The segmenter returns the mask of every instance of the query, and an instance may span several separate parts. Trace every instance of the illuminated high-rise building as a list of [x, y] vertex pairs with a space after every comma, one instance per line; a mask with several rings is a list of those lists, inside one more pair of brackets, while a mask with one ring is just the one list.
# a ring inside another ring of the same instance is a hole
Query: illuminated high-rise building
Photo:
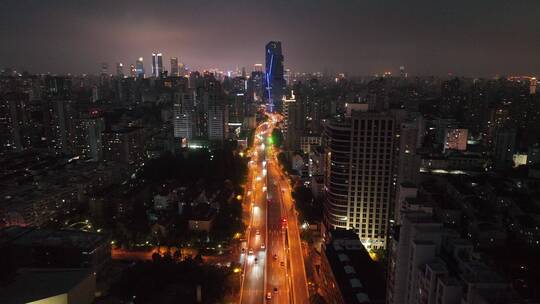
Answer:
[[195, 117], [196, 113], [195, 104], [195, 92], [188, 92], [175, 95], [177, 99], [173, 105], [173, 125], [174, 137], [182, 139], [188, 142], [193, 138], [195, 131]]
[[177, 57], [173, 57], [170, 59], [170, 63], [171, 67], [170, 68], [171, 76], [179, 76], [179, 66], [178, 59]]
[[136, 76], [140, 78], [144, 78], [144, 74], [145, 74], [143, 62], [143, 57], [139, 57], [137, 61], [136, 62], [136, 66], [135, 64], [136, 70]]
[[107, 75], [108, 73], [108, 63], [102, 63], [101, 68], [101, 74], [103, 75]]
[[94, 161], [101, 160], [102, 156], [102, 142], [101, 135], [105, 130], [105, 121], [103, 117], [99, 116], [90, 116], [81, 119], [80, 121], [79, 132], [81, 132], [81, 148], [81, 153]]
[[123, 63], [119, 62], [116, 65], [116, 73], [118, 77], [123, 77], [124, 75], [123, 67]]
[[254, 64], [253, 71], [256, 72], [263, 72], [263, 65], [259, 63], [255, 63], [257, 64]]
[[536, 77], [532, 77], [530, 81], [530, 94], [532, 95], [536, 94], [537, 90], [537, 81]]
[[162, 53], [159, 53], [156, 52], [152, 53], [152, 76], [156, 77], [160, 77], [163, 71], [163, 64], [162, 57]]
[[185, 76], [189, 75], [187, 68], [184, 63], [180, 62], [179, 63], [179, 76]]
[[251, 73], [248, 84], [248, 92], [249, 100], [253, 102], [258, 102], [263, 99], [264, 83], [264, 72], [255, 70]]
[[284, 70], [283, 62], [284, 58], [282, 51], [281, 42], [277, 41], [271, 41], [266, 45], [265, 54], [265, 74], [264, 81], [265, 93], [264, 97], [271, 111], [281, 111], [281, 105], [285, 87]]
[[407, 78], [407, 74], [405, 70], [405, 67], [404, 66], [400, 66], [399, 71], [400, 69], [400, 77], [403, 78]]
[[131, 64], [130, 67], [130, 77], [135, 78], [137, 74], [135, 65], [133, 64]]
[[328, 227], [352, 230], [359, 235], [361, 241], [367, 250], [386, 248], [389, 212], [393, 179], [394, 155], [395, 119], [391, 114], [384, 112], [372, 112], [368, 111], [367, 103], [350, 110], [344, 120], [331, 120], [326, 123], [324, 133], [325, 165], [326, 169], [324, 181], [326, 192], [326, 200], [324, 204], [324, 219]]

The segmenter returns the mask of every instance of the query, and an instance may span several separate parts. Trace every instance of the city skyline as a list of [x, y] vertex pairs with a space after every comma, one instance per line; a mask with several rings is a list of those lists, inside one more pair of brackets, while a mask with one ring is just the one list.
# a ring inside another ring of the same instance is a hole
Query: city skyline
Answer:
[[103, 304], [115, 303], [364, 304], [540, 304], [540, 170], [540, 5], [532, 0], [381, 1], [261, 0], [50, 1], [20, 0], [0, 3], [0, 113], [0, 265], [0, 298], [2, 303]]
[[[12, 67], [36, 73], [97, 73], [101, 62], [123, 62], [130, 64], [142, 55], [148, 63], [153, 48], [158, 48], [167, 60], [171, 57], [177, 57], [191, 68], [199, 70], [214, 67], [225, 70], [264, 62], [261, 45], [272, 40], [283, 41], [283, 52], [287, 55], [285, 66], [295, 71], [311, 72], [328, 70], [356, 75], [368, 75], [390, 71], [398, 75], [400, 65], [405, 67], [407, 72], [414, 75], [458, 75], [488, 77], [498, 75], [540, 75], [539, 44], [534, 38], [539, 35], [540, 29], [535, 21], [540, 14], [540, 9], [531, 1], [512, 3], [497, 1], [468, 3], [461, 0], [449, 7], [437, 3], [425, 2], [413, 7], [396, 1], [377, 3], [346, 2], [341, 4], [297, 1], [290, 3], [279, 1], [272, 3], [235, 1], [231, 3], [204, 2], [208, 5], [160, 1], [155, 4], [117, 2], [111, 4], [100, 1], [79, 5], [58, 1], [54, 3], [6, 3], [1, 5], [3, 29], [0, 34], [3, 41], [10, 41], [12, 47], [0, 50], [0, 66]], [[18, 19], [22, 13], [29, 17], [22, 21]], [[201, 17], [208, 21], [200, 23]]]

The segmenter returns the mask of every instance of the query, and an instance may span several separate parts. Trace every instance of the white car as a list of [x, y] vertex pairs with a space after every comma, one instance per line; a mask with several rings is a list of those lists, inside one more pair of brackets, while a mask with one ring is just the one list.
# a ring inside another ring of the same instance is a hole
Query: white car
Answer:
[[263, 250], [265, 249], [265, 245], [263, 242], [260, 247], [262, 251]]
[[253, 255], [253, 250], [250, 248], [248, 251], [248, 255]]

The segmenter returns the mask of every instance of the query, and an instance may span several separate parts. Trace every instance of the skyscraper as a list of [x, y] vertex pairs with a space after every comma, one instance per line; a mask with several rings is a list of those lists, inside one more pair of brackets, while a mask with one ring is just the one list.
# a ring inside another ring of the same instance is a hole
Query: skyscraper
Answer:
[[176, 57], [172, 57], [170, 60], [170, 65], [171, 65], [170, 69], [171, 73], [171, 76], [179, 76], [179, 67], [178, 58]]
[[254, 64], [253, 68], [253, 72], [263, 72], [263, 67], [261, 63], [257, 63], [255, 64]]
[[103, 75], [107, 75], [108, 73], [108, 63], [102, 63], [101, 66], [101, 74]]
[[162, 57], [162, 53], [159, 53], [156, 52], [152, 53], [152, 76], [156, 77], [160, 77], [163, 71], [163, 64]]
[[81, 152], [88, 157], [94, 161], [99, 161], [102, 157], [102, 142], [101, 135], [105, 130], [105, 121], [103, 117], [94, 117], [90, 116], [81, 119], [80, 125], [81, 139]]
[[399, 71], [400, 69], [400, 77], [403, 78], [407, 78], [407, 73], [405, 72], [405, 68], [404, 66], [400, 66]]
[[282, 53], [281, 42], [277, 41], [271, 41], [266, 45], [265, 60], [265, 76], [264, 80], [265, 92], [265, 99], [268, 104], [271, 111], [281, 111], [281, 103], [285, 88], [284, 69], [283, 63], [284, 57]]
[[136, 68], [134, 64], [131, 64], [130, 67], [130, 77], [134, 78], [138, 75], [137, 74]]
[[136, 62], [136, 73], [137, 77], [142, 78], [144, 78], [144, 74], [145, 74], [143, 62], [143, 57], [139, 57], [137, 61]]
[[195, 118], [195, 100], [194, 91], [189, 93], [179, 93], [175, 95], [176, 99], [175, 103], [173, 105], [173, 117], [174, 137], [177, 138], [183, 139], [188, 142], [192, 139], [194, 134]]
[[187, 68], [184, 63], [180, 62], [179, 63], [179, 76], [185, 76], [189, 75]]
[[326, 192], [326, 199], [324, 207], [324, 219], [328, 226], [332, 228], [352, 229], [358, 234], [361, 241], [367, 250], [385, 248], [393, 176], [395, 122], [393, 116], [385, 112], [368, 112], [367, 104], [357, 104], [347, 115], [344, 120], [331, 120], [326, 123], [324, 133], [325, 164], [326, 170], [324, 181]]
[[124, 75], [123, 67], [123, 63], [119, 62], [118, 62], [116, 66], [116, 73], [118, 77], [123, 77]]

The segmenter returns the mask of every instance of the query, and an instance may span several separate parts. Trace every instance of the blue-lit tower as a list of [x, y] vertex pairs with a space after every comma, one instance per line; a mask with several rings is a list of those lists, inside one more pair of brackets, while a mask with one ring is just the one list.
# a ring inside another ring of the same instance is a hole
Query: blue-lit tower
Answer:
[[283, 65], [284, 57], [282, 53], [281, 42], [277, 41], [271, 41], [266, 45], [265, 60], [265, 68], [266, 67], [264, 79], [264, 96], [270, 111], [281, 111], [282, 99], [285, 90], [284, 67]]

